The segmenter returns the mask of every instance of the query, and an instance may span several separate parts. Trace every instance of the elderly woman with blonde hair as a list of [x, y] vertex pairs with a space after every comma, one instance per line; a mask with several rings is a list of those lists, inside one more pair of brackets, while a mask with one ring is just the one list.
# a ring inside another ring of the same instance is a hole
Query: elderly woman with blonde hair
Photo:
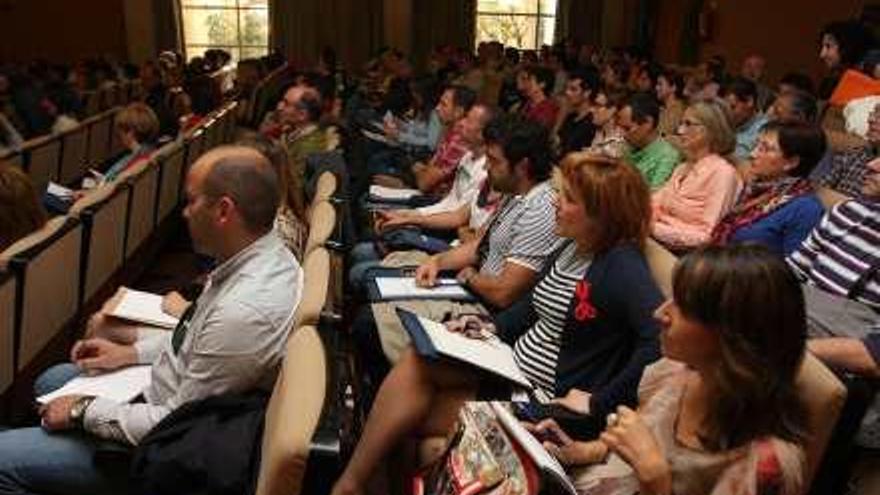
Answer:
[[674, 251], [685, 251], [707, 243], [711, 238], [714, 228], [735, 203], [742, 187], [742, 183], [735, 168], [725, 157], [734, 150], [735, 135], [727, 107], [720, 101], [694, 103], [686, 109], [676, 133], [670, 140], [682, 152], [684, 159], [661, 189], [653, 194], [653, 237]]

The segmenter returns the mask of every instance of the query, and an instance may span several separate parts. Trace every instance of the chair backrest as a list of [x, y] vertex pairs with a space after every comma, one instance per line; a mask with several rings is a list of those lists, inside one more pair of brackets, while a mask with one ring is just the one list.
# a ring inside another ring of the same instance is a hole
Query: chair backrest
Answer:
[[41, 138], [31, 144], [27, 145], [28, 154], [27, 169], [28, 174], [37, 191], [44, 191], [50, 181], [58, 181], [58, 175], [61, 147], [61, 141], [57, 138]]
[[120, 133], [115, 132], [115, 119], [118, 114], [118, 110], [114, 109], [113, 112], [112, 123], [110, 133], [110, 145], [109, 156], [114, 157], [120, 155], [126, 151], [125, 145], [122, 141]]
[[846, 388], [835, 375], [825, 365], [808, 351], [805, 356], [796, 380], [796, 385], [798, 392], [806, 407], [808, 424], [808, 436], [805, 447], [807, 461], [807, 469], [804, 486], [809, 487], [821, 462], [830, 438], [846, 401], [847, 393]]
[[223, 121], [223, 142], [228, 143], [233, 142], [235, 138], [235, 128], [236, 120], [239, 104], [237, 101], [233, 101], [229, 105]]
[[16, 291], [17, 279], [11, 272], [0, 272], [0, 394], [4, 393], [13, 382], [14, 374], [14, 335], [16, 316]]
[[184, 162], [184, 147], [179, 143], [174, 143], [170, 149], [164, 153], [160, 149], [158, 160], [161, 170], [160, 175], [161, 179], [159, 184], [157, 214], [156, 224], [164, 220], [172, 213], [179, 202], [183, 176]]
[[191, 137], [187, 141], [186, 163], [188, 169], [201, 155], [204, 151], [205, 133], [203, 129], [198, 129], [192, 133]]
[[79, 309], [80, 257], [83, 248], [80, 223], [75, 219], [68, 217], [56, 217], [48, 222], [43, 228], [19, 241], [0, 254], [0, 267], [15, 272], [19, 285], [20, 300], [16, 303], [22, 312], [15, 333], [16, 369], [21, 370], [31, 362], [35, 356], [75, 318]]
[[83, 234], [85, 250], [82, 262], [83, 270], [82, 299], [83, 303], [89, 302], [95, 294], [121, 267], [125, 258], [125, 246], [126, 226], [130, 189], [126, 184], [118, 182], [106, 184], [91, 192], [71, 207], [70, 215], [80, 219], [84, 226]]
[[75, 129], [63, 135], [63, 143], [60, 176], [60, 183], [68, 185], [85, 174], [86, 170], [86, 156], [88, 140], [88, 126], [84, 125], [80, 125]]
[[304, 275], [304, 283], [301, 300], [294, 317], [295, 326], [306, 325], [318, 325], [322, 311], [327, 301], [330, 273], [330, 257], [328, 251], [323, 248], [317, 248], [305, 256], [302, 266]]
[[672, 277], [674, 268], [677, 261], [676, 256], [654, 240], [649, 238], [646, 242], [644, 252], [648, 264], [654, 278], [662, 292], [667, 298], [672, 297]]
[[24, 153], [18, 152], [6, 156], [1, 159], [8, 163], [19, 167], [24, 169]]
[[105, 162], [109, 157], [110, 135], [112, 131], [112, 113], [103, 113], [90, 124], [89, 131], [87, 158], [89, 165], [94, 167]]
[[328, 358], [321, 338], [314, 326], [305, 326], [294, 329], [288, 340], [285, 357], [266, 410], [259, 474], [256, 495], [296, 495], [301, 491], [310, 449], [310, 443], [320, 420], [328, 388]]
[[125, 255], [129, 259], [150, 235], [154, 229], [156, 216], [157, 196], [160, 168], [157, 162], [151, 159], [139, 163], [124, 172], [117, 180], [125, 182], [130, 188]]
[[336, 191], [338, 187], [338, 181], [335, 175], [329, 171], [323, 171], [316, 181], [315, 192], [312, 200], [312, 204], [316, 204], [322, 201], [326, 201], [330, 199]]
[[336, 227], [336, 212], [332, 204], [326, 201], [323, 201], [318, 203], [311, 208], [309, 220], [309, 235], [306, 244], [305, 253], [308, 254], [313, 250], [325, 244], [331, 237]]

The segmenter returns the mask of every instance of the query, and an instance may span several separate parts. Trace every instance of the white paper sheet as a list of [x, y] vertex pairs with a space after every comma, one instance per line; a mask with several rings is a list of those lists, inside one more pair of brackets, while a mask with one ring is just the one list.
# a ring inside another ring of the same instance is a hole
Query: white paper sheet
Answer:
[[73, 194], [73, 190], [56, 183], [49, 181], [47, 188], [47, 193], [52, 195], [61, 199], [68, 199], [72, 198]]
[[125, 319], [154, 326], [171, 329], [175, 328], [178, 322], [178, 318], [169, 315], [162, 310], [162, 296], [155, 294], [124, 288], [123, 294], [118, 304], [111, 310], [109, 314], [116, 317]]
[[96, 376], [82, 376], [75, 378], [57, 390], [37, 398], [38, 403], [45, 404], [58, 397], [75, 394], [98, 396], [122, 403], [128, 402], [138, 396], [151, 384], [151, 365], [139, 365], [124, 368]]
[[403, 299], [401, 298], [423, 299], [467, 298], [471, 295], [454, 279], [450, 278], [443, 278], [437, 279], [437, 285], [431, 288], [423, 288], [417, 286], [413, 277], [377, 277], [375, 280], [379, 293], [381, 299]]

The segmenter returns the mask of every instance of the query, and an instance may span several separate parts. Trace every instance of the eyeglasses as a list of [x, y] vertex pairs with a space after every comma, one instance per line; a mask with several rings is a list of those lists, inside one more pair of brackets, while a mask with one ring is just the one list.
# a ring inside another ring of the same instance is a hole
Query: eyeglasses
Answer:
[[767, 154], [774, 153], [781, 153], [781, 149], [777, 146], [771, 145], [764, 142], [760, 142], [754, 148], [755, 152]]

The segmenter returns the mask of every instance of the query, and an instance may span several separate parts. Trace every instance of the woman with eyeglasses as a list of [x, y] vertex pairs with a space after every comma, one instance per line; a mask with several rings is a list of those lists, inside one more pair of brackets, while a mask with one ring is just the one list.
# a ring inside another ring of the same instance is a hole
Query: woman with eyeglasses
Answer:
[[569, 472], [579, 493], [594, 495], [675, 495], [794, 495], [802, 493], [806, 463], [803, 443], [807, 436], [806, 410], [795, 383], [804, 354], [806, 331], [804, 299], [798, 281], [782, 259], [760, 246], [741, 245], [726, 247], [704, 247], [683, 257], [673, 274], [673, 298], [656, 310], [656, 316], [662, 326], [661, 345], [664, 358], [646, 369], [639, 387], [638, 410], [622, 406], [606, 417], [606, 428], [597, 441], [574, 441], [551, 419], [530, 428], [546, 440], [544, 446], [563, 463], [572, 466]]
[[822, 218], [824, 211], [823, 206], [814, 193], [808, 175], [825, 153], [826, 143], [824, 133], [816, 126], [798, 123], [770, 123], [763, 128], [751, 157], [750, 174], [754, 179], [748, 184], [736, 205], [716, 227], [713, 233], [713, 242], [719, 244], [746, 242], [750, 241], [762, 244], [779, 255], [787, 255], [799, 247], [802, 242]]
[[653, 196], [653, 223], [652, 234], [654, 238], [675, 252], [683, 252], [708, 243], [717, 224], [736, 202], [742, 183], [734, 166], [724, 157], [733, 151], [735, 144], [735, 135], [725, 103], [716, 101], [694, 103], [686, 109], [676, 134], [670, 140], [682, 153], [684, 160], [676, 169], [670, 178]]
[[[557, 232], [568, 240], [554, 255], [531, 293], [494, 318], [498, 335], [513, 347], [516, 364], [540, 394], [556, 398], [561, 406], [586, 415], [582, 434], [594, 437], [601, 428], [601, 420], [618, 404], [633, 404], [643, 369], [659, 357], [658, 326], [652, 315], [663, 299], [641, 251], [649, 229], [650, 205], [649, 189], [638, 170], [619, 160], [573, 152], [562, 161], [558, 177], [561, 183], [557, 213]], [[358, 445], [333, 491], [334, 495], [361, 493], [379, 462], [407, 436], [446, 436], [456, 421], [458, 408], [468, 399], [510, 398], [511, 386], [475, 368], [449, 361], [426, 359], [409, 349], [387, 376], [378, 393]]]

